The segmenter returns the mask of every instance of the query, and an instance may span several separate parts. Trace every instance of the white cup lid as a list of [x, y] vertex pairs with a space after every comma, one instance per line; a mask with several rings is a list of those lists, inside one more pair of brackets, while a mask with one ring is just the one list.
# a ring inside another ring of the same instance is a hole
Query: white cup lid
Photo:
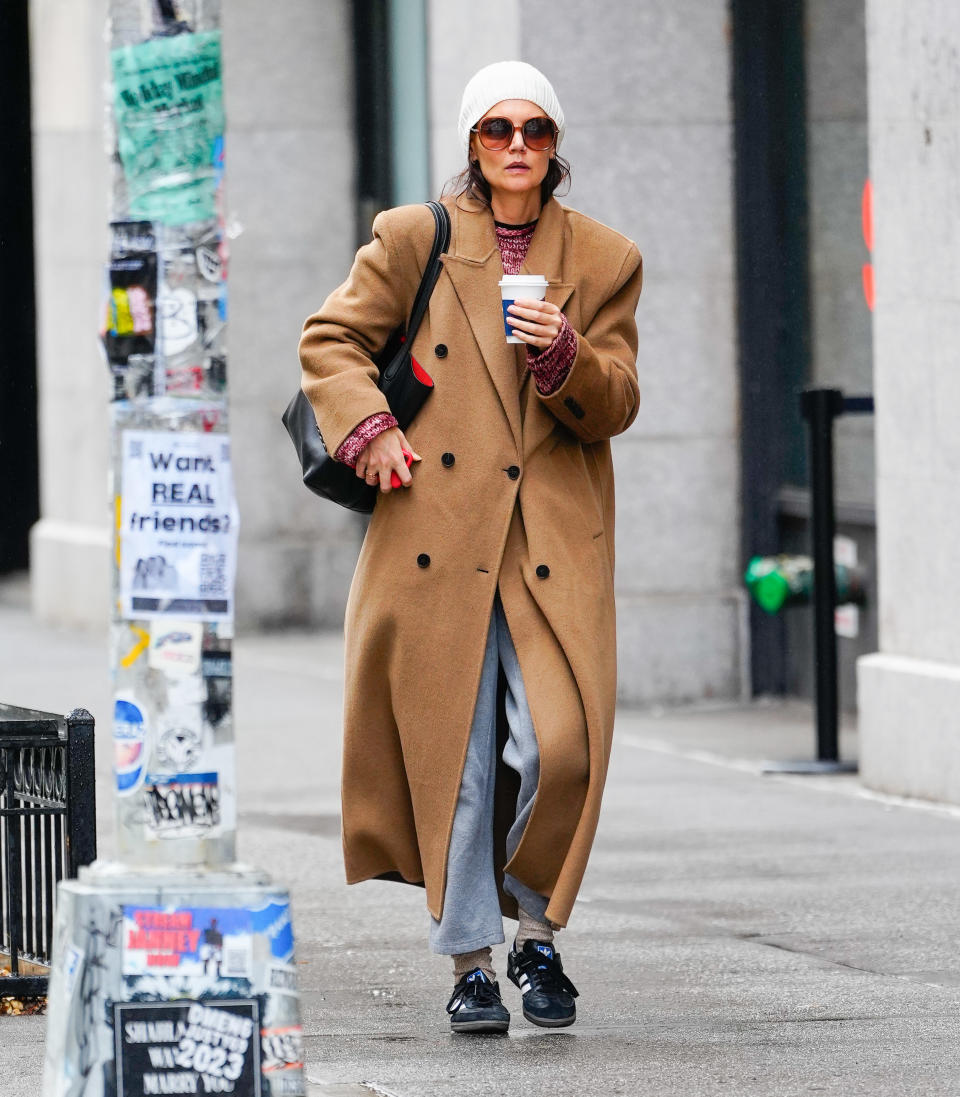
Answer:
[[519, 284], [542, 285], [549, 285], [548, 281], [543, 275], [535, 275], [520, 274], [516, 275], [504, 275], [497, 285], [515, 285]]

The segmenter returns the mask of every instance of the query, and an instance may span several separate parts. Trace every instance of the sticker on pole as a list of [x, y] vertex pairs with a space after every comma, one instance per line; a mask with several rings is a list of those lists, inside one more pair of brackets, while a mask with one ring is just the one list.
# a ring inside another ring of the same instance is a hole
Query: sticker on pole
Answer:
[[182, 838], [208, 836], [221, 825], [221, 795], [218, 772], [205, 773], [147, 774], [144, 784], [144, 795], [146, 803], [146, 829], [149, 836], [155, 838]]
[[293, 932], [289, 902], [285, 899], [279, 902], [273, 901], [251, 912], [253, 932], [269, 941], [272, 958], [287, 963], [292, 963], [294, 954]]
[[[142, 1097], [149, 1094], [231, 1094], [235, 1097], [261, 1097], [261, 1048], [259, 1003], [254, 999], [225, 999], [213, 1001], [118, 1003], [114, 1005], [115, 1050], [118, 1097]], [[271, 1067], [282, 1054], [296, 1054], [295, 1035], [288, 1034], [284, 1043], [271, 1043]]]
[[196, 979], [250, 979], [252, 974], [252, 913], [245, 908], [195, 907], [172, 909], [149, 907], [125, 906], [123, 910], [123, 976], [168, 975], [184, 976]]
[[199, 669], [201, 658], [202, 625], [197, 622], [172, 620], [168, 623], [159, 624], [152, 632], [148, 656], [148, 664], [151, 668], [164, 671], [171, 676], [192, 675]]
[[267, 1027], [261, 1028], [261, 1068], [270, 1085], [270, 1097], [300, 1097], [304, 1092], [304, 1059], [302, 1025], [294, 1025]]
[[233, 613], [233, 595], [236, 565], [238, 516], [233, 490], [229, 440], [226, 435], [125, 429], [122, 436], [122, 493], [120, 543], [120, 590], [122, 615], [127, 619], [231, 620]]
[[122, 796], [136, 792], [143, 782], [146, 764], [146, 727], [141, 709], [134, 701], [127, 698], [120, 697], [115, 700], [113, 728], [114, 748], [114, 773], [117, 793]]

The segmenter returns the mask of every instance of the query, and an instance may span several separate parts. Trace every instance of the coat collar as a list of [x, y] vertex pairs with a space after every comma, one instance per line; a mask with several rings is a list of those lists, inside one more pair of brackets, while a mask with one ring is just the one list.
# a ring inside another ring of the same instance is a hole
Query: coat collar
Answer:
[[[515, 438], [518, 454], [523, 449], [523, 435], [517, 379], [516, 345], [505, 342], [499, 282], [503, 272], [492, 213], [487, 206], [465, 197], [458, 197], [452, 207], [452, 235], [450, 252], [446, 255], [444, 265], [452, 281], [485, 363], [497, 390]], [[548, 281], [547, 299], [562, 309], [573, 291], [573, 284], [561, 281], [565, 229], [562, 208], [552, 197], [542, 208], [526, 259], [520, 268], [523, 273], [543, 274]]]
[[[453, 246], [452, 257], [473, 263], [484, 264], [492, 258], [500, 259], [493, 216], [489, 207], [471, 198], [460, 196], [450, 204], [453, 222], [452, 241]], [[553, 287], [573, 290], [572, 285], [568, 287], [562, 282], [562, 264], [564, 245], [564, 227], [563, 208], [551, 197], [541, 210], [526, 258], [521, 267], [521, 272], [543, 274]]]

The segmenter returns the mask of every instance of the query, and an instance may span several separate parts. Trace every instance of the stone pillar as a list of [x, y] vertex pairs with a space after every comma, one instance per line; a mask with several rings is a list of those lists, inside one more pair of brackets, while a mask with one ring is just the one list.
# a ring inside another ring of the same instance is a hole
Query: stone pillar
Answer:
[[45, 621], [106, 627], [109, 605], [110, 572], [108, 512], [104, 504], [109, 434], [107, 410], [110, 383], [95, 333], [101, 304], [105, 237], [110, 189], [104, 131], [103, 83], [107, 69], [103, 31], [108, 0], [30, 0], [37, 290], [39, 425], [42, 518], [31, 530], [31, 581], [34, 609]]
[[858, 665], [862, 780], [875, 789], [960, 803], [960, 585], [957, 581], [957, 545], [960, 540], [960, 371], [955, 360], [960, 339], [960, 71], [960, 8], [933, 0], [868, 0], [867, 16], [871, 175], [874, 193], [874, 261], [876, 288], [874, 323], [880, 624], [880, 652], [861, 659]]

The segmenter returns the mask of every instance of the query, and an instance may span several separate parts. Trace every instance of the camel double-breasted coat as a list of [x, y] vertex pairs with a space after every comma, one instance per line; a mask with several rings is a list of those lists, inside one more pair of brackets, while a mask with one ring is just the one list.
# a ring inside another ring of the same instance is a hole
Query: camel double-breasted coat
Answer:
[[[548, 899], [547, 919], [566, 925], [584, 872], [598, 819], [615, 714], [614, 493], [609, 438], [628, 428], [638, 411], [636, 310], [643, 276], [637, 247], [623, 236], [551, 199], [544, 205], [522, 270], [548, 277], [547, 299], [561, 307], [577, 335], [577, 358], [560, 389], [541, 396], [526, 368], [525, 347], [506, 343], [498, 282], [503, 272], [491, 211], [474, 200], [446, 198], [453, 234], [427, 314], [411, 349], [436, 386], [406, 436], [423, 460], [412, 468], [413, 485], [379, 497], [365, 537], [348, 601], [346, 620], [345, 738], [342, 783], [344, 850], [348, 882], [383, 876], [425, 885], [428, 909], [438, 919], [442, 913], [447, 855], [494, 597], [498, 588], [518, 655], [540, 750], [541, 768], [535, 806], [515, 856], [502, 868]], [[424, 205], [384, 211], [375, 221], [373, 241], [361, 248], [348, 278], [306, 322], [300, 344], [303, 384], [330, 453], [368, 416], [388, 409], [371, 358], [407, 317], [433, 241], [433, 217]], [[515, 914], [513, 901], [501, 892], [504, 913]]]

